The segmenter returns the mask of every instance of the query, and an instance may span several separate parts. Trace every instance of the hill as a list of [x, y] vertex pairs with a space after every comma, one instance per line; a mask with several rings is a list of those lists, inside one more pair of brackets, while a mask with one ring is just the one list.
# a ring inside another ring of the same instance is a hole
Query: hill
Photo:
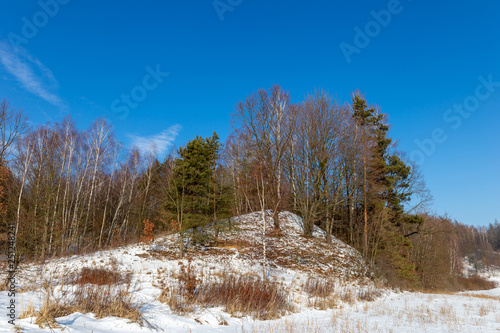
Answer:
[[[359, 252], [335, 238], [328, 244], [321, 229], [315, 229], [311, 238], [303, 238], [301, 218], [287, 211], [280, 214], [282, 230], [279, 235], [269, 226], [266, 236], [268, 284], [262, 282], [262, 222], [260, 211], [235, 218], [225, 224], [210, 227], [198, 232], [206, 238], [205, 245], [188, 245], [183, 259], [179, 259], [179, 236], [171, 235], [156, 239], [153, 244], [138, 244], [89, 254], [51, 260], [43, 264], [23, 265], [16, 278], [16, 316], [24, 318], [15, 320], [19, 331], [30, 332], [67, 330], [73, 332], [149, 332], [154, 331], [177, 332], [278, 332], [337, 331], [341, 332], [376, 331], [387, 332], [400, 325], [417, 325], [418, 319], [430, 326], [451, 327], [452, 323], [445, 317], [441, 318], [438, 314], [451, 300], [459, 306], [466, 296], [472, 309], [483, 307], [482, 316], [469, 313], [470, 321], [487, 320], [482, 327], [487, 331], [491, 319], [494, 327], [495, 313], [490, 303], [498, 300], [498, 289], [483, 298], [476, 295], [456, 296], [440, 296], [429, 306], [420, 294], [398, 293], [376, 287], [368, 277], [366, 268]], [[6, 291], [0, 293], [0, 307], [6, 309], [11, 299]], [[1, 321], [0, 331], [11, 331], [12, 325]], [[430, 306], [428, 314], [420, 314], [419, 307]], [[468, 328], [471, 324], [459, 322], [452, 327]]]

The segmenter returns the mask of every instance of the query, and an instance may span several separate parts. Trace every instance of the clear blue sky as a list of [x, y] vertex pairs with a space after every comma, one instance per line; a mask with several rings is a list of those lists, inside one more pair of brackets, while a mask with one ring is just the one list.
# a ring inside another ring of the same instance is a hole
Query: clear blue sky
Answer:
[[278, 84], [290, 91], [295, 101], [317, 88], [324, 88], [347, 102], [352, 91], [360, 88], [369, 102], [380, 106], [392, 125], [390, 136], [397, 140], [400, 148], [419, 161], [429, 187], [435, 197], [434, 210], [468, 224], [485, 225], [499, 218], [500, 186], [499, 166], [500, 78], [500, 2], [492, 0], [478, 1], [356, 1], [337, 3], [332, 1], [234, 0], [213, 0], [153, 1], [40, 0], [4, 2], [0, 14], [0, 96], [28, 113], [33, 124], [60, 120], [69, 112], [83, 129], [96, 117], [104, 116], [112, 122], [118, 138], [126, 144], [156, 141], [163, 150], [182, 145], [196, 135], [209, 136], [216, 130], [224, 141], [230, 131], [229, 118], [235, 104], [256, 90]]

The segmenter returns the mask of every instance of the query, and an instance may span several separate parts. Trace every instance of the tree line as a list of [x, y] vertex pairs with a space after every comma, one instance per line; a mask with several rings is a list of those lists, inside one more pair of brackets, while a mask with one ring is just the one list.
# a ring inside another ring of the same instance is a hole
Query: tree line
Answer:
[[[217, 226], [232, 216], [258, 211], [270, 218], [276, 235], [282, 232], [278, 213], [287, 209], [302, 216], [304, 237], [310, 237], [314, 228], [325, 229], [328, 243], [333, 235], [358, 249], [370, 266], [399, 281], [423, 285], [430, 281], [427, 275], [439, 276], [431, 266], [433, 255], [445, 259], [450, 272], [461, 270], [457, 257], [482, 251], [498, 252], [500, 239], [498, 223], [474, 233], [470, 227], [425, 213], [431, 198], [419, 170], [396, 146], [390, 137], [387, 117], [377, 106], [369, 105], [361, 93], [353, 92], [350, 102], [341, 102], [325, 91], [317, 90], [298, 102], [293, 102], [288, 92], [278, 86], [259, 90], [238, 103], [231, 117], [232, 132], [223, 146], [216, 132], [209, 138], [196, 137], [160, 162], [154, 151], [142, 153], [136, 148], [127, 148], [116, 140], [110, 123], [104, 119], [96, 119], [87, 130], [79, 130], [69, 116], [60, 122], [29, 128], [21, 110], [11, 107], [5, 99], [0, 106], [0, 154], [1, 236], [15, 223], [18, 250], [33, 259], [84, 252], [139, 240], [145, 233], [178, 232], [190, 236], [194, 242], [204, 241], [203, 225]], [[447, 255], [442, 255], [437, 249], [445, 245]]]

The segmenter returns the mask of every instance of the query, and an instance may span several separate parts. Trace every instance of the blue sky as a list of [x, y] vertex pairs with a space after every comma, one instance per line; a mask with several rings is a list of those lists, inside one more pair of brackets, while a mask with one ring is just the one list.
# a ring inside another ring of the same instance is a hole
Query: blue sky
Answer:
[[182, 145], [197, 135], [210, 136], [215, 129], [224, 141], [231, 130], [229, 119], [236, 103], [258, 89], [278, 84], [288, 90], [296, 102], [316, 88], [323, 88], [347, 102], [351, 92], [359, 88], [370, 103], [379, 105], [391, 124], [390, 136], [397, 140], [399, 147], [420, 163], [427, 183], [435, 199], [433, 210], [472, 225], [485, 225], [500, 217], [499, 135], [500, 109], [500, 26], [498, 22], [499, 1], [426, 1], [422, 0], [354, 1], [339, 4], [329, 1], [194, 0], [174, 1], [110, 1], [42, 0], [4, 3], [0, 14], [0, 98], [6, 97], [12, 105], [25, 111], [34, 125], [60, 120], [69, 113], [81, 128], [87, 127], [94, 118], [105, 116], [113, 124], [118, 138], [126, 144], [145, 144], [154, 139], [163, 151]]

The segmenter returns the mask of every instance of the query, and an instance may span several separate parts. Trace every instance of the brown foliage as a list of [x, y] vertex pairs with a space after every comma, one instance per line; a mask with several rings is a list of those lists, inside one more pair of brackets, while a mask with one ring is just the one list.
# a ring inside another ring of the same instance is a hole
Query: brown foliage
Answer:
[[148, 244], [152, 243], [154, 239], [153, 235], [154, 223], [152, 222], [148, 219], [147, 219], [142, 222], [144, 225], [143, 235], [141, 235], [140, 240], [140, 241], [145, 243]]

